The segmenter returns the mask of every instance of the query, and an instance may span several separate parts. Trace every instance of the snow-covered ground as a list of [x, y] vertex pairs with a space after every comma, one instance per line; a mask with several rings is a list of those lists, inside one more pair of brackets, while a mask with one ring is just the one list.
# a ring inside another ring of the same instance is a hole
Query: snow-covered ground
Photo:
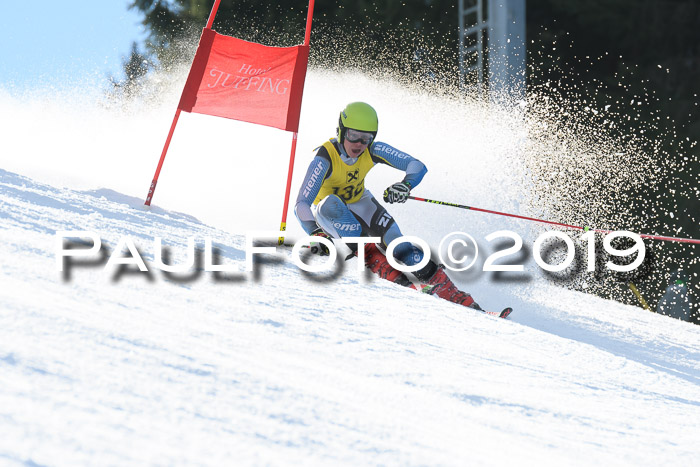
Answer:
[[[517, 310], [508, 321], [494, 318], [358, 273], [352, 259], [338, 275], [307, 275], [292, 263], [289, 249], [280, 249], [278, 260], [268, 255], [252, 274], [245, 271], [245, 234], [278, 228], [291, 135], [280, 131], [198, 115], [183, 115], [150, 210], [142, 205], [178, 96], [162, 107], [128, 115], [87, 103], [75, 96], [10, 96], [0, 92], [2, 140], [0, 165], [0, 465], [235, 464], [340, 465], [700, 465], [700, 327], [552, 285], [529, 262], [521, 281], [496, 281], [491, 274], [456, 275], [459, 284], [490, 310], [512, 304]], [[431, 169], [417, 195], [517, 213], [523, 184], [502, 182], [522, 176], [516, 151], [523, 137], [510, 114], [491, 109], [469, 108], [354, 76], [312, 72], [307, 82], [293, 189], [294, 198], [313, 148], [334, 132], [338, 109], [356, 98], [372, 102], [380, 112], [380, 138], [423, 159]], [[509, 228], [527, 239], [529, 226], [500, 218], [417, 203], [390, 207], [405, 234], [417, 235], [435, 245], [450, 231], [468, 231], [485, 247], [484, 235]], [[201, 249], [209, 237], [219, 251], [218, 261], [241, 272], [216, 274], [197, 268], [169, 276], [155, 267], [153, 237], [161, 237], [179, 264], [184, 261], [190, 236]], [[95, 231], [105, 246], [104, 255], [57, 270], [57, 230]], [[123, 237], [134, 241], [150, 270], [105, 268], [106, 259]], [[370, 174], [367, 187], [377, 193], [401, 175], [380, 167]], [[289, 237], [301, 235], [290, 212]]]

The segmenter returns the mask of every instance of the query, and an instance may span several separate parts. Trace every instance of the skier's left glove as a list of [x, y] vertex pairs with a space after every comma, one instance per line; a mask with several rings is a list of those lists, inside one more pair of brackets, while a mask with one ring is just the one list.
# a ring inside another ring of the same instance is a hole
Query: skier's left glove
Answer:
[[384, 201], [390, 204], [397, 203], [405, 203], [407, 200], [410, 193], [411, 187], [408, 183], [404, 182], [399, 182], [392, 185], [385, 190], [383, 196]]
[[[329, 248], [324, 244], [320, 242], [315, 242], [310, 244], [310, 249], [312, 253], [322, 256], [329, 256], [330, 252]], [[332, 237], [325, 232], [319, 227], [310, 234], [312, 236], [322, 237], [332, 241]]]

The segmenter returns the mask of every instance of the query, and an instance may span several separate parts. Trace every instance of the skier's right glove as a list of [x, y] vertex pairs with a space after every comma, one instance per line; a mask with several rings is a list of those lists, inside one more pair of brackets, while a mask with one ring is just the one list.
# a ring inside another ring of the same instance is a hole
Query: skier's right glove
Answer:
[[[324, 244], [320, 242], [314, 242], [310, 244], [310, 251], [314, 254], [322, 256], [328, 256], [330, 253], [329, 248]], [[332, 241], [332, 237], [325, 232], [320, 228], [318, 228], [309, 234], [312, 236], [322, 237]]]

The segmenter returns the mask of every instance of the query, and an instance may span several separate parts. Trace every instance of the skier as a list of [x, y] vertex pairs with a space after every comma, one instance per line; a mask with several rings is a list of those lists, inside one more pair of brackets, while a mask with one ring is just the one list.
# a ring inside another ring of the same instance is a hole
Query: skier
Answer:
[[688, 293], [687, 278], [683, 270], [677, 269], [671, 274], [671, 281], [664, 294], [658, 304], [658, 312], [671, 317], [685, 321], [691, 321], [692, 302]]
[[[389, 204], [406, 202], [411, 190], [420, 183], [427, 171], [423, 163], [385, 143], [375, 141], [378, 128], [378, 119], [375, 110], [368, 104], [361, 102], [349, 103], [340, 114], [336, 137], [331, 139], [318, 148], [300, 188], [295, 207], [295, 213], [303, 228], [309, 235], [330, 238], [373, 236], [381, 238], [381, 246], [384, 250], [395, 239], [402, 236], [399, 228], [394, 219], [364, 186], [365, 177], [374, 166], [381, 163], [406, 172], [403, 180], [390, 186], [384, 191], [383, 200]], [[423, 284], [422, 291], [471, 308], [482, 310], [470, 295], [457, 289], [445, 272], [444, 267], [432, 261], [412, 274]], [[392, 267], [381, 250], [375, 244], [366, 244], [365, 249], [365, 260], [368, 268], [381, 277], [407, 287], [413, 287], [411, 281], [401, 272]], [[403, 242], [394, 249], [394, 257], [398, 261], [410, 267], [423, 261], [423, 252], [411, 243]], [[315, 253], [326, 256], [329, 248], [319, 242], [311, 249]], [[356, 244], [347, 243], [350, 247], [356, 255]]]

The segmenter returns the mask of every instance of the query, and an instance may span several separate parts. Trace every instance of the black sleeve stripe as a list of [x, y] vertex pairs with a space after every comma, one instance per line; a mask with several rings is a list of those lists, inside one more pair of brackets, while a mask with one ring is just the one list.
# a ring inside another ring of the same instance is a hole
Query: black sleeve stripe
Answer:
[[372, 159], [375, 164], [380, 163], [385, 164], [391, 166], [391, 164], [389, 164], [389, 162], [382, 158], [376, 155], [371, 155]]

